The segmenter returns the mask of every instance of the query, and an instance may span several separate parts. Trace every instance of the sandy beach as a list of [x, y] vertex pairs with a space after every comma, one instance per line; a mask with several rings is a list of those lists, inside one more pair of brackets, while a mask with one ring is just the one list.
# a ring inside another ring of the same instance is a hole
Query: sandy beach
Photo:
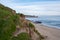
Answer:
[[60, 40], [60, 29], [48, 27], [44, 25], [40, 24], [33, 23], [38, 31], [39, 32], [42, 34], [40, 35], [47, 36], [46, 40]]

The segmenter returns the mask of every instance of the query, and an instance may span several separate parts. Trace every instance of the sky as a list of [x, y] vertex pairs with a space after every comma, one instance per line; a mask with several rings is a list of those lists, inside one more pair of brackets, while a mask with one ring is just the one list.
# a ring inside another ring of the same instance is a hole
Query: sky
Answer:
[[0, 0], [0, 3], [13, 9], [16, 10], [17, 13], [22, 13], [26, 15], [60, 15], [60, 0]]

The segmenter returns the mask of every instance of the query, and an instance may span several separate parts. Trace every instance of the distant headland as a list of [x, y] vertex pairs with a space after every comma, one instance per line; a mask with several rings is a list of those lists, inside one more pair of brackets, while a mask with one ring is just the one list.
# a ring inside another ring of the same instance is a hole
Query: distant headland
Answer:
[[37, 18], [39, 16], [31, 15], [25, 15], [25, 17], [36, 17]]

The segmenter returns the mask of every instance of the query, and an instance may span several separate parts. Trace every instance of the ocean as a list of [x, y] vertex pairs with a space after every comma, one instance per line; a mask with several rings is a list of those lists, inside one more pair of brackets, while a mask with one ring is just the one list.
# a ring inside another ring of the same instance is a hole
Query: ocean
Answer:
[[33, 18], [35, 17], [31, 18], [33, 17], [25, 18], [27, 19], [34, 22], [37, 21], [43, 22], [42, 23], [42, 24], [47, 26], [56, 28], [60, 29], [60, 16], [56, 15], [54, 16], [38, 16], [38, 18]]

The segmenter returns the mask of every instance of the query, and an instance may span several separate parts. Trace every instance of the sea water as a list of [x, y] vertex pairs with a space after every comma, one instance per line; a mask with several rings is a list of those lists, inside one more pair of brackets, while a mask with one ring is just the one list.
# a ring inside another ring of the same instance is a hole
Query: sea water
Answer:
[[34, 18], [30, 17], [31, 18], [25, 18], [34, 22], [37, 21], [42, 22], [43, 25], [44, 23], [44, 25], [56, 28], [59, 28], [60, 30], [60, 16], [58, 15], [54, 15], [56, 16], [39, 16], [36, 18], [32, 17]]

